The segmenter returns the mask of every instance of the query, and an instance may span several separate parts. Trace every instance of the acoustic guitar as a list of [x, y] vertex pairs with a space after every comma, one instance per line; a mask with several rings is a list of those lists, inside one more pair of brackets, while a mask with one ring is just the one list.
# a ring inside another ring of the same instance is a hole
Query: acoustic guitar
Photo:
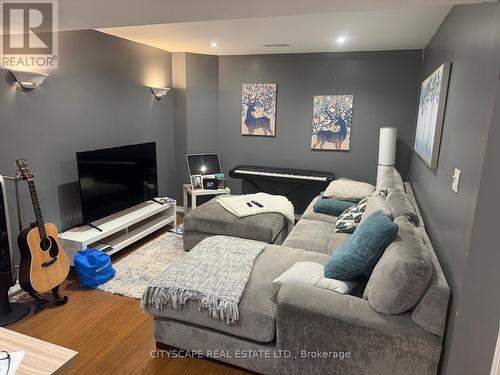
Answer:
[[67, 277], [70, 269], [68, 257], [61, 245], [58, 238], [58, 230], [54, 224], [45, 224], [43, 218], [34, 182], [34, 176], [27, 164], [25, 159], [16, 160], [16, 165], [20, 176], [27, 180], [35, 215], [36, 221], [30, 227], [23, 230], [18, 236], [18, 243], [21, 257], [20, 262], [19, 282], [23, 290], [32, 293], [44, 293], [50, 291], [56, 291], [58, 287]]

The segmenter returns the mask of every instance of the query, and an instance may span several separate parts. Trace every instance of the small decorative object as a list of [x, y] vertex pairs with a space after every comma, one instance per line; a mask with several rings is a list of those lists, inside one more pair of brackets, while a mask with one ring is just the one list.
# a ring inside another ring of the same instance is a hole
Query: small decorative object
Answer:
[[422, 84], [419, 104], [417, 125], [414, 148], [417, 154], [428, 167], [435, 170], [437, 167], [444, 115], [450, 71], [451, 63], [443, 63], [439, 68], [434, 71]]
[[192, 190], [202, 190], [203, 188], [203, 178], [201, 174], [199, 175], [192, 175], [191, 174], [190, 179]]
[[204, 177], [203, 180], [203, 188], [207, 190], [217, 190], [218, 188], [218, 181], [216, 178], [212, 178]]
[[322, 95], [320, 96], [314, 96], [313, 103], [312, 135], [311, 138], [311, 149], [316, 150], [350, 150], [352, 118], [353, 118], [353, 95]]
[[276, 95], [277, 85], [270, 83], [252, 83], [252, 84], [242, 84], [242, 102], [241, 125], [241, 135], [269, 136], [275, 136], [276, 132], [275, 126], [276, 118]]
[[217, 184], [217, 189], [226, 189], [226, 178], [217, 178], [218, 186]]
[[170, 88], [151, 88], [151, 90], [154, 96], [157, 100], [161, 100], [170, 90]]

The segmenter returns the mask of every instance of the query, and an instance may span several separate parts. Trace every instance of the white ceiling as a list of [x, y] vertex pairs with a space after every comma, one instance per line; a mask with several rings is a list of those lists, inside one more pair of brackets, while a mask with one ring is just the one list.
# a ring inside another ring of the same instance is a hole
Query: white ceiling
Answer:
[[[215, 54], [238, 54], [329, 51], [346, 50], [380, 50], [424, 47], [451, 7], [456, 4], [477, 3], [490, 0], [250, 0], [59, 0], [59, 18], [60, 30], [96, 29], [103, 32], [171, 51], [185, 51]], [[269, 43], [291, 43], [291, 48], [266, 48], [261, 45]], [[332, 42], [341, 34], [347, 36], [347, 42], [341, 48]], [[216, 49], [210, 48], [210, 42], [216, 40], [222, 44]]]
[[[425, 47], [451, 8], [450, 6], [405, 9], [284, 16], [180, 23], [99, 29], [99, 31], [173, 52], [191, 52], [208, 54], [229, 55], [278, 53], [328, 52], [333, 51], [355, 51], [417, 49]], [[290, 47], [265, 47], [264, 44], [283, 44], [290, 44]], [[337, 42], [338, 37], [345, 37], [346, 41], [342, 45]], [[214, 41], [221, 44], [214, 48], [209, 44]]]
[[326, 13], [394, 9], [408, 9], [431, 6], [450, 5], [466, 3], [478, 3], [486, 0], [59, 0], [59, 16], [61, 30], [80, 29], [92, 29], [110, 27], [146, 25], [183, 22], [246, 18], [283, 16]]

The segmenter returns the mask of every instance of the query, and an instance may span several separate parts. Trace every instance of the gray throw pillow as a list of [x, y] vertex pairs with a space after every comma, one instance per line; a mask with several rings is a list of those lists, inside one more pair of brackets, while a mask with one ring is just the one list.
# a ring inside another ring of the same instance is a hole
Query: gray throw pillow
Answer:
[[345, 200], [350, 201], [357, 202], [367, 197], [375, 191], [375, 187], [368, 183], [345, 179], [339, 179], [331, 182], [323, 194], [323, 196], [328, 198], [333, 197], [340, 200]]
[[401, 176], [395, 168], [391, 166], [380, 166], [378, 168], [377, 185], [377, 189], [391, 191], [395, 189], [404, 190], [404, 184]]
[[387, 315], [395, 315], [403, 313], [413, 308], [419, 301], [427, 290], [432, 276], [433, 264], [421, 236], [414, 226], [403, 215], [393, 220], [399, 227], [398, 236], [387, 248], [373, 270], [365, 291], [368, 301], [374, 310]]
[[415, 226], [419, 226], [419, 219], [415, 208], [413, 204], [409, 198], [403, 190], [396, 189], [389, 192], [384, 205], [384, 209], [386, 209], [391, 213], [394, 218], [401, 216], [407, 217]]
[[390, 217], [392, 217], [392, 213], [388, 210], [386, 209], [384, 205], [386, 200], [386, 194], [381, 191], [377, 191], [368, 197], [366, 208], [364, 212], [361, 220], [365, 220], [370, 214], [379, 209], [381, 209]]

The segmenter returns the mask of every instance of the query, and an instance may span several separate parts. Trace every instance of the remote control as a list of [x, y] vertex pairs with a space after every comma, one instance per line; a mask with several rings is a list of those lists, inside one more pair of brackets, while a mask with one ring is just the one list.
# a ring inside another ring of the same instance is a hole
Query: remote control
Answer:
[[259, 208], [263, 208], [264, 206], [261, 204], [253, 200], [252, 203], [259, 207]]

